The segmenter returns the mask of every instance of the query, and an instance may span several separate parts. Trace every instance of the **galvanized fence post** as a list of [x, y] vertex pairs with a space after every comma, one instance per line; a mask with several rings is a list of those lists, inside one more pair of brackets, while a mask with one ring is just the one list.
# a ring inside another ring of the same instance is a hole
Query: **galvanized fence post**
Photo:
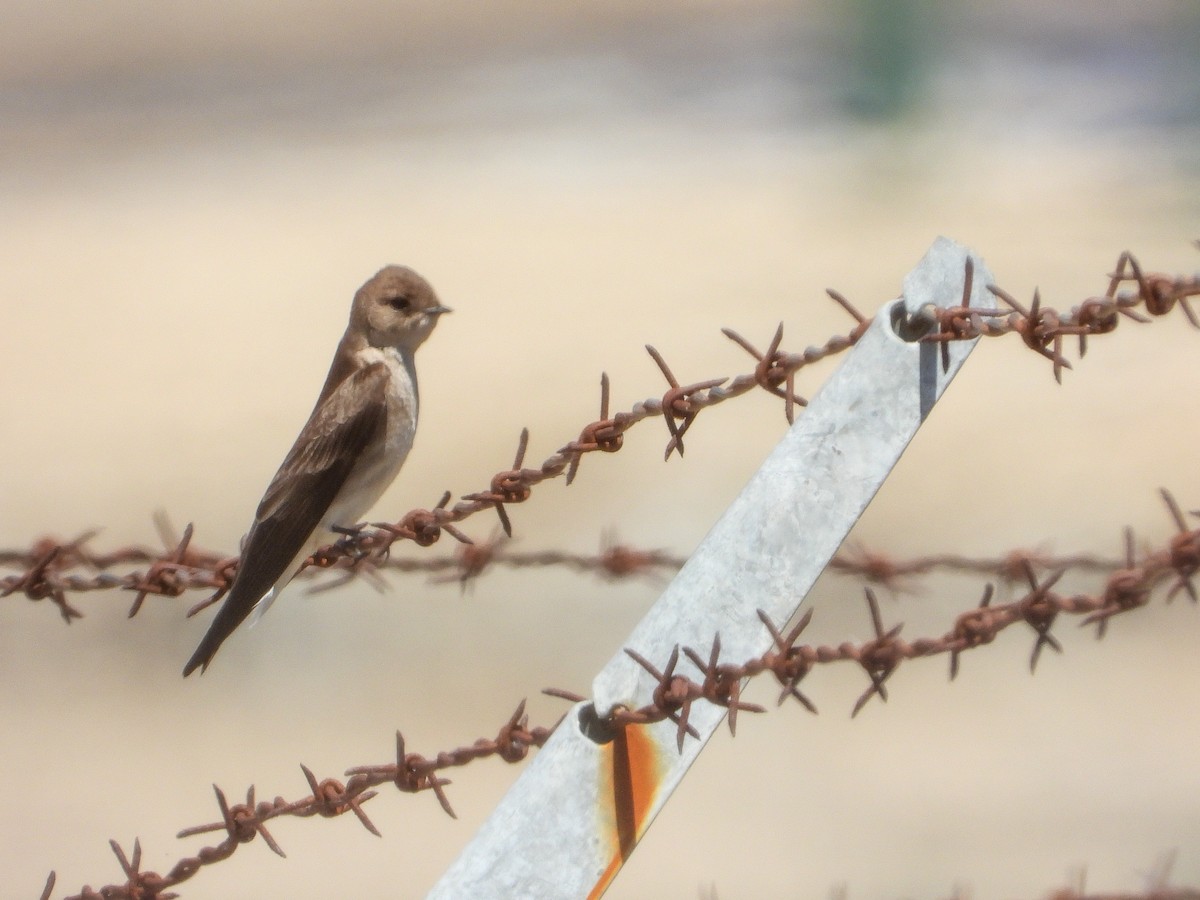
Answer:
[[[934, 323], [928, 307], [994, 308], [988, 270], [966, 248], [940, 237], [904, 281], [902, 298], [885, 307], [623, 645], [594, 680], [592, 700], [575, 707], [429, 895], [438, 898], [579, 898], [600, 896], [727, 713], [719, 706], [697, 701], [687, 720], [697, 736], [682, 739], [675, 722], [627, 726], [614, 734], [595, 727], [615, 707], [638, 708], [649, 703], [659, 681], [623, 651], [628, 647], [659, 667], [681, 646], [707, 650], [718, 633], [724, 657], [739, 661], [761, 655], [773, 639], [755, 610], [782, 624], [791, 618], [977, 341], [951, 341], [943, 358], [943, 345], [913, 340]], [[695, 676], [694, 664], [680, 657], [678, 670]]]

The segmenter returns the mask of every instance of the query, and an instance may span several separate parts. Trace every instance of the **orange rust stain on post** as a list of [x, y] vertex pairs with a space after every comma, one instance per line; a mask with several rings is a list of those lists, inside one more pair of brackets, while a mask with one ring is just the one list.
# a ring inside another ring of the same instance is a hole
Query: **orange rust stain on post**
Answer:
[[653, 801], [657, 794], [659, 779], [658, 750], [646, 727], [630, 725], [619, 730], [613, 741], [603, 747], [601, 757], [603, 769], [599, 774], [601, 784], [609, 787], [601, 796], [611, 798], [611, 807], [599, 810], [601, 821], [612, 846], [612, 858], [589, 895], [589, 899], [601, 897], [635, 847], [646, 826]]

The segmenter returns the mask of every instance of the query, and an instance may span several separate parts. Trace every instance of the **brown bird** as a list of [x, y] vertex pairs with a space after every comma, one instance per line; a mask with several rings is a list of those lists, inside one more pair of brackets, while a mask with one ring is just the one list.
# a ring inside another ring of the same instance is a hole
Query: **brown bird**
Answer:
[[260, 616], [313, 551], [337, 537], [331, 526], [355, 526], [394, 479], [412, 447], [418, 418], [418, 395], [414, 355], [448, 307], [442, 306], [430, 284], [408, 267], [387, 266], [374, 275], [355, 294], [348, 325], [311, 415], [267, 489], [243, 543], [242, 553], [230, 591], [201, 643], [183, 670], [185, 677], [198, 667], [205, 670], [221, 645], [257, 607]]

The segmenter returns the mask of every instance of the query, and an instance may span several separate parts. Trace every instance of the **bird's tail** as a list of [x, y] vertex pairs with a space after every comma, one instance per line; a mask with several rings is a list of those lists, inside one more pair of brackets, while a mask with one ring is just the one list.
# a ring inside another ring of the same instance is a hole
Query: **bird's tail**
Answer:
[[244, 576], [240, 565], [228, 595], [200, 644], [183, 670], [183, 676], [187, 677], [197, 668], [205, 670], [225, 640], [257, 609], [256, 622], [270, 605], [277, 594], [290, 580], [320, 541], [314, 539], [305, 545], [281, 573], [261, 567], [246, 570]]
[[187, 677], [198, 667], [203, 672], [208, 666], [222, 644], [247, 617], [254, 604], [236, 603], [237, 599], [231, 591], [231, 596], [225, 601], [201, 642], [183, 670], [183, 676]]

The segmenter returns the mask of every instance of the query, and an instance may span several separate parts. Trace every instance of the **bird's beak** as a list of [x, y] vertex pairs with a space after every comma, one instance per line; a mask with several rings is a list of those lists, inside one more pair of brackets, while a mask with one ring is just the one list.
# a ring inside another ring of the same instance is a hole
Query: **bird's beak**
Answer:
[[425, 314], [437, 317], [443, 314], [453, 312], [452, 308], [442, 305], [437, 306], [427, 309]]

